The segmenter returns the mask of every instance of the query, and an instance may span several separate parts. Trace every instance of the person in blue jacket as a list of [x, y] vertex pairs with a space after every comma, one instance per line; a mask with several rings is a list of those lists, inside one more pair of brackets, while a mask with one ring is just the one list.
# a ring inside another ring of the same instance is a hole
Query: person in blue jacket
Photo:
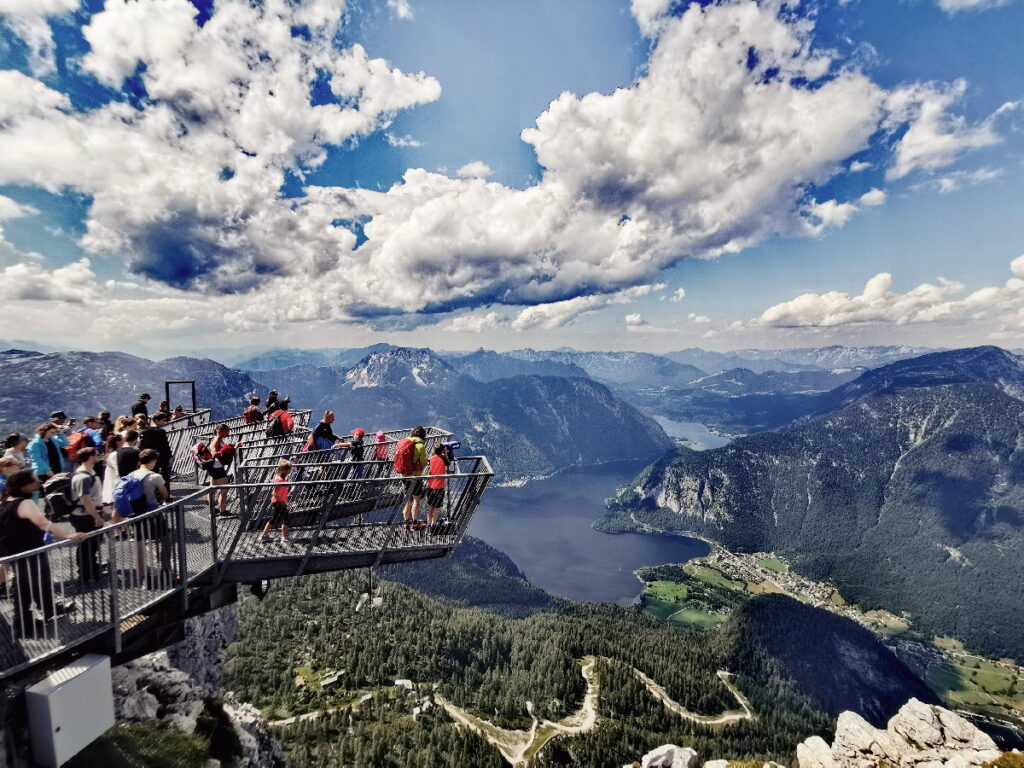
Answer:
[[47, 422], [36, 428], [36, 437], [27, 445], [27, 453], [32, 462], [32, 468], [36, 475], [43, 481], [64, 470], [65, 464], [64, 449], [68, 444], [68, 440], [60, 431], [58, 426], [51, 422]]

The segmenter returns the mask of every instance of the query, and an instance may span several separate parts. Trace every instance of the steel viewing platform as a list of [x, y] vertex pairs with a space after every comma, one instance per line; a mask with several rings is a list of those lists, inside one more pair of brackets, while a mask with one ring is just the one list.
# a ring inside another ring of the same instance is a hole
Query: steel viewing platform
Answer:
[[[285, 437], [266, 438], [264, 424], [244, 425], [241, 419], [228, 420], [231, 444], [241, 441], [228, 485], [206, 487], [189, 454], [193, 443], [213, 437], [208, 412], [192, 413], [167, 429], [175, 459], [171, 502], [157, 510], [96, 530], [82, 543], [61, 542], [0, 560], [7, 581], [0, 588], [0, 678], [10, 680], [82, 653], [97, 651], [121, 663], [174, 641], [185, 619], [237, 600], [237, 584], [258, 584], [270, 579], [449, 556], [459, 544], [494, 472], [484, 456], [458, 457], [450, 464], [438, 526], [409, 530], [402, 523], [402, 508], [413, 487], [393, 472], [393, 451], [407, 430], [387, 432], [387, 458], [353, 462], [349, 448], [302, 452], [309, 435], [309, 411], [295, 411], [296, 431]], [[260, 542], [260, 532], [269, 514], [272, 480], [280, 459], [291, 460], [289, 542]], [[102, 567], [91, 582], [82, 580], [77, 562], [97, 547]], [[437, 443], [451, 440], [451, 433], [431, 427], [425, 440], [428, 457]], [[226, 514], [219, 515], [218, 496], [226, 493]], [[379, 443], [366, 442], [365, 455], [374, 456]], [[426, 499], [422, 500], [420, 520], [426, 515]]]

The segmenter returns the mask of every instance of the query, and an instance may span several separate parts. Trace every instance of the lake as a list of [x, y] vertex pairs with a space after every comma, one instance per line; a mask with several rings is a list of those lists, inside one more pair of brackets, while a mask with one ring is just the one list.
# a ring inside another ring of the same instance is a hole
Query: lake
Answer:
[[703, 450], [712, 449], [724, 446], [731, 442], [730, 438], [711, 432], [704, 424], [697, 422], [681, 422], [673, 421], [662, 416], [652, 415], [670, 437], [689, 440], [695, 450]]
[[613, 602], [627, 606], [640, 594], [641, 585], [632, 572], [642, 566], [684, 562], [710, 553], [707, 543], [692, 538], [657, 534], [605, 534], [592, 529], [591, 524], [605, 513], [605, 499], [615, 495], [617, 488], [633, 479], [646, 463], [624, 462], [568, 471], [544, 480], [533, 481], [520, 488], [491, 488], [487, 491], [468, 532], [508, 554], [532, 583], [553, 594], [575, 600]]

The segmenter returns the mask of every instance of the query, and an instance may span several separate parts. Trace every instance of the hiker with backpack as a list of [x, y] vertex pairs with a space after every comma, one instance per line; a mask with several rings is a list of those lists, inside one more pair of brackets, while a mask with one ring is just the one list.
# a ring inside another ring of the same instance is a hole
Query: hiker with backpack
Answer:
[[339, 443], [341, 438], [334, 434], [332, 425], [335, 420], [335, 415], [333, 411], [327, 410], [324, 414], [323, 418], [315, 428], [310, 436], [307, 449], [317, 451], [330, 449]]
[[294, 419], [288, 411], [289, 401], [287, 397], [285, 400], [277, 402], [273, 411], [268, 408], [266, 416], [267, 426], [265, 433], [267, 437], [276, 437], [287, 436], [293, 432], [295, 426]]
[[435, 446], [430, 462], [428, 472], [429, 478], [426, 484], [426, 499], [428, 508], [427, 517], [428, 530], [436, 534], [440, 508], [444, 504], [445, 492], [445, 479], [439, 476], [448, 474], [447, 448], [440, 443]]
[[59, 428], [51, 422], [47, 422], [36, 428], [36, 436], [29, 442], [26, 451], [32, 463], [32, 469], [42, 482], [63, 471], [65, 450], [70, 442], [59, 432]]
[[254, 396], [249, 399], [249, 406], [243, 412], [243, 422], [246, 424], [253, 424], [262, 422], [264, 419], [264, 413], [260, 408], [260, 397]]
[[394, 461], [395, 473], [402, 477], [407, 496], [402, 512], [406, 530], [411, 530], [415, 527], [421, 527], [419, 520], [419, 511], [423, 488], [422, 473], [427, 464], [424, 441], [427, 433], [423, 426], [418, 426], [411, 430], [409, 437], [401, 439], [396, 449]]
[[[61, 527], [55, 527], [33, 500], [40, 490], [40, 479], [30, 470], [19, 470], [8, 477], [6, 492], [0, 505], [0, 556], [17, 555], [43, 546], [45, 533], [49, 533], [58, 539], [67, 539], [82, 542], [86, 534], [78, 532], [69, 533]], [[53, 620], [57, 613], [53, 597], [52, 579], [47, 555], [14, 560], [15, 586], [13, 596], [13, 627], [15, 639], [38, 638], [47, 630], [45, 624]], [[35, 619], [32, 612], [33, 602], [44, 617], [40, 620]]]
[[283, 459], [278, 465], [273, 483], [273, 489], [271, 495], [270, 518], [263, 528], [260, 538], [260, 543], [266, 543], [270, 541], [270, 534], [274, 527], [281, 527], [281, 544], [289, 544], [288, 531], [288, 509], [289, 488], [287, 480], [292, 468], [291, 462]]
[[[70, 522], [75, 531], [86, 534], [103, 527], [104, 522], [100, 512], [102, 505], [102, 482], [93, 469], [100, 457], [95, 448], [87, 447], [78, 451], [77, 456], [78, 465], [71, 476], [69, 497], [74, 505], [70, 513]], [[99, 550], [100, 538], [95, 536], [84, 540], [76, 555], [80, 577], [83, 582], [89, 582], [98, 579], [100, 575]]]
[[20, 433], [12, 433], [6, 438], [4, 443], [5, 449], [3, 456], [15, 459], [21, 469], [31, 469], [32, 463], [26, 451], [27, 446], [29, 441], [28, 437]]
[[[207, 445], [200, 443], [193, 448], [193, 458], [199, 467], [208, 473], [210, 486], [225, 485], [229, 483], [228, 471], [235, 457], [236, 447], [226, 441], [231, 431], [228, 425], [221, 423], [216, 426], [214, 439]], [[220, 516], [226, 516], [227, 496], [226, 489], [216, 494]]]
[[150, 449], [156, 451], [160, 457], [157, 466], [157, 470], [164, 479], [166, 488], [169, 492], [173, 462], [173, 455], [171, 451], [167, 434], [163, 427], [167, 421], [167, 413], [155, 413], [152, 419], [152, 425], [140, 432], [139, 446], [140, 450]]
[[[157, 509], [169, 499], [169, 493], [163, 477], [155, 470], [161, 458], [154, 449], [145, 449], [140, 454], [140, 467], [120, 479], [114, 489], [115, 521], [119, 522]], [[161, 513], [138, 524], [135, 531], [137, 566], [140, 579], [145, 578], [149, 587], [165, 588], [171, 572], [171, 544], [167, 522]], [[146, 556], [146, 544], [151, 541], [156, 542], [163, 577], [155, 583], [147, 573]]]

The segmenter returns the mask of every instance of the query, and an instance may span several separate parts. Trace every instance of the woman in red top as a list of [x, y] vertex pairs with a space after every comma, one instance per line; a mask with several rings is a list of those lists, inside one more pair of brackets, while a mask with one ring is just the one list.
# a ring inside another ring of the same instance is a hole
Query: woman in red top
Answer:
[[292, 466], [288, 460], [282, 460], [278, 466], [271, 497], [271, 516], [264, 528], [260, 538], [260, 542], [268, 542], [270, 538], [270, 533], [273, 527], [281, 526], [281, 544], [289, 544], [287, 520], [289, 511], [288, 507], [289, 489], [287, 482]]
[[[210, 480], [210, 485], [225, 485], [229, 483], [228, 470], [235, 456], [235, 447], [227, 442], [227, 438], [230, 432], [230, 427], [222, 423], [215, 428], [215, 435], [208, 447], [213, 460], [207, 470]], [[227, 491], [223, 490], [218, 493], [218, 503], [220, 516], [226, 515]]]
[[439, 511], [444, 502], [445, 488], [445, 480], [442, 476], [448, 474], [448, 466], [444, 457], [445, 449], [443, 445], [437, 444], [434, 449], [429, 465], [426, 495], [426, 499], [428, 507], [427, 522], [431, 531], [436, 530]]

